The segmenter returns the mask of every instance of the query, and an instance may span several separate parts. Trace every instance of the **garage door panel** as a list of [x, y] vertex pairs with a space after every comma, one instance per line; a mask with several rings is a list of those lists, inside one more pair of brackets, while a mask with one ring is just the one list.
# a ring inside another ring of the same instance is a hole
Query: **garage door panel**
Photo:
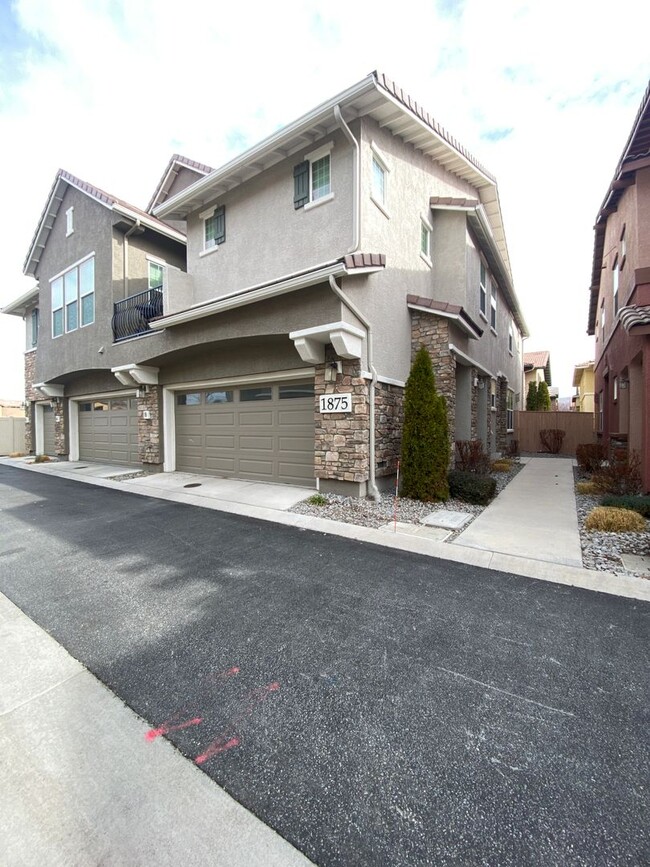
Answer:
[[[229, 399], [221, 403], [209, 403], [210, 388], [192, 394], [193, 405], [187, 405], [188, 394], [180, 394], [176, 401], [176, 469], [224, 476], [305, 485], [314, 482], [314, 398], [302, 396], [313, 388], [312, 383], [265, 385], [228, 390]], [[253, 392], [264, 395], [265, 400], [251, 398]]]
[[138, 467], [140, 463], [138, 450], [137, 402], [127, 397], [109, 401], [91, 401], [81, 404], [78, 416], [79, 452], [80, 459], [106, 463]]

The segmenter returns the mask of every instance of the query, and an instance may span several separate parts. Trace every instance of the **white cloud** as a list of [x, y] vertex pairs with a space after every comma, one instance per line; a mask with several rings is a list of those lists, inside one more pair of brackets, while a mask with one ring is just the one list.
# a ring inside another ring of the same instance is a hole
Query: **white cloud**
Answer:
[[[418, 100], [497, 176], [516, 286], [532, 334], [529, 349], [551, 349], [554, 380], [562, 394], [570, 394], [573, 364], [593, 356], [593, 344], [585, 335], [594, 220], [630, 128], [649, 73], [645, 64], [650, 9], [631, 0], [621, 0], [614, 9], [606, 2], [518, 2], [514, 0], [431, 3], [404, 0], [387, 15], [380, 6], [337, 0], [324, 4], [313, 2], [216, 4], [193, 0], [172, 7], [152, 0], [69, 0], [55, 5], [47, 0], [19, 0], [12, 8], [31, 41], [0, 93], [0, 132], [7, 168], [0, 225], [5, 251], [1, 264], [0, 305], [14, 299], [31, 285], [21, 276], [22, 260], [58, 166], [143, 207], [173, 151], [215, 165], [377, 68], [391, 76]], [[0, 316], [0, 396], [22, 396], [22, 323]], [[492, 141], [489, 133], [507, 130], [510, 134]]]

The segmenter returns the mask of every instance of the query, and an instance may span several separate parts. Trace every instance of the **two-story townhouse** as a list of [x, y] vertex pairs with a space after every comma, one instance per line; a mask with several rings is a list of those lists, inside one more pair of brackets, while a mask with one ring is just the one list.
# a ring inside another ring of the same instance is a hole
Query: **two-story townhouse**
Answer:
[[640, 456], [644, 491], [650, 491], [650, 133], [650, 85], [645, 94], [606, 195], [596, 219], [588, 325], [588, 333], [595, 337], [595, 405], [597, 431], [603, 443], [608, 447], [613, 444], [619, 447], [625, 445]]
[[[372, 493], [394, 474], [399, 455], [404, 387], [414, 351], [424, 344], [433, 356], [439, 390], [447, 397], [451, 439], [481, 438], [492, 454], [505, 447], [515, 408], [521, 399], [522, 337], [528, 333], [512, 283], [496, 183], [493, 177], [421, 107], [381, 74], [373, 73], [218, 169], [192, 176], [170, 163], [150, 203], [150, 214], [174, 226], [187, 226], [187, 272], [171, 267], [164, 269], [162, 315], [149, 316], [144, 334], [103, 346], [102, 389], [112, 374], [125, 387], [137, 387], [148, 424], [141, 432], [152, 465], [163, 460], [163, 468], [305, 485], [358, 494]], [[60, 371], [50, 379], [62, 382], [70, 407], [70, 457], [82, 456], [77, 442], [79, 391], [71, 392]]]
[[576, 388], [576, 393], [571, 399], [572, 405], [572, 409], [577, 412], [594, 414], [594, 401], [595, 365], [594, 361], [587, 361], [574, 366], [574, 370], [572, 383], [574, 388]]

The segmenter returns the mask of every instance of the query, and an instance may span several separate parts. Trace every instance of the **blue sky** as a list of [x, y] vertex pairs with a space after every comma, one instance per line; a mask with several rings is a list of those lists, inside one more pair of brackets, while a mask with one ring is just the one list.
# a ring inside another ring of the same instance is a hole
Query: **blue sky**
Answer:
[[[445, 0], [422, 2], [404, 0], [388, 13], [376, 4], [344, 1], [218, 4], [192, 0], [174, 6], [151, 0], [67, 0], [62, 4], [45, 0], [0, 0], [0, 138], [7, 168], [0, 220], [4, 253], [1, 263], [0, 307], [32, 286], [22, 275], [22, 262], [56, 170], [60, 167], [141, 207], [146, 205], [171, 154], [176, 151], [215, 167], [377, 68], [385, 72], [416, 99], [497, 177], [515, 283], [531, 332], [527, 350], [550, 349], [554, 381], [563, 394], [570, 395], [573, 365], [593, 356], [593, 344], [585, 335], [593, 237], [592, 227], [649, 78], [647, 35], [650, 30], [650, 4], [622, 0], [614, 6], [606, 2]], [[22, 324], [13, 317], [0, 317], [0, 397], [22, 398]]]

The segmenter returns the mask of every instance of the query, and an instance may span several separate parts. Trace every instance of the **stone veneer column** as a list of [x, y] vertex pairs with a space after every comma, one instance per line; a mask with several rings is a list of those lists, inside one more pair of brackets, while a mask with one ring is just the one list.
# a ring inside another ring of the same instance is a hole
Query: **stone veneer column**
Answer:
[[400, 457], [403, 422], [404, 388], [400, 386], [377, 382], [375, 389], [375, 448], [376, 478], [380, 478], [394, 475], [397, 470], [397, 463]]
[[25, 402], [25, 412], [26, 416], [25, 425], [25, 449], [26, 453], [31, 454], [35, 452], [34, 407], [34, 402], [41, 397], [33, 387], [35, 375], [36, 355], [36, 349], [25, 353], [24, 358]]
[[485, 378], [485, 386], [488, 391], [486, 404], [487, 420], [487, 438], [486, 451], [488, 455], [492, 455], [494, 450], [495, 437], [494, 424], [494, 418], [495, 414], [491, 408], [491, 378]]
[[[163, 460], [162, 452], [161, 427], [162, 390], [160, 386], [148, 386], [146, 391], [140, 389], [140, 395], [137, 399], [138, 448], [139, 460], [149, 468], [160, 468]], [[145, 413], [149, 416], [145, 418]]]
[[[365, 494], [365, 488], [369, 475], [369, 399], [368, 382], [360, 375], [360, 363], [358, 359], [348, 360], [338, 359], [332, 347], [328, 346], [326, 350], [325, 363], [316, 366], [315, 379], [315, 477], [325, 481], [347, 482], [357, 486], [359, 492]], [[352, 393], [352, 413], [319, 413], [318, 400], [321, 394]], [[331, 361], [342, 361], [342, 374], [337, 374], [336, 382], [325, 381], [325, 372]]]
[[474, 367], [472, 367], [470, 372], [471, 380], [471, 404], [470, 411], [471, 415], [470, 422], [470, 438], [473, 440], [478, 439], [478, 383], [478, 370]]
[[449, 325], [448, 320], [442, 317], [438, 317], [434, 314], [411, 310], [411, 337], [412, 361], [421, 346], [425, 346], [431, 356], [436, 382], [437, 391], [444, 396], [446, 400], [450, 442], [453, 456], [455, 447], [456, 373], [456, 362], [449, 348]]
[[507, 392], [508, 382], [505, 377], [497, 377], [497, 383], [496, 402], [497, 406], [496, 417], [496, 451], [501, 453], [505, 451], [507, 447]]
[[53, 405], [54, 422], [55, 454], [60, 457], [68, 456], [67, 435], [67, 412], [66, 403], [63, 398], [55, 398]]

